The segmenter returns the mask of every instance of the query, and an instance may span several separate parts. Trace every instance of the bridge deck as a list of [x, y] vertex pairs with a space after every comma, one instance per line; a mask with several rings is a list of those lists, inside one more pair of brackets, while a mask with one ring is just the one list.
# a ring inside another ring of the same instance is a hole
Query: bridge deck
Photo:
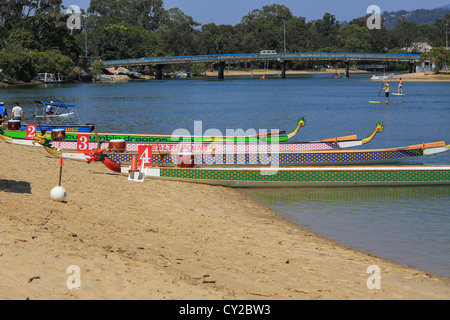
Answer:
[[256, 53], [234, 54], [195, 55], [189, 56], [150, 57], [146, 58], [142, 58], [115, 60], [110, 60], [104, 61], [104, 66], [128, 66], [173, 64], [182, 63], [209, 63], [232, 62], [242, 62], [259, 61], [276, 60], [280, 61], [293, 60], [306, 60], [343, 61], [347, 62], [354, 61], [400, 61], [415, 62], [419, 61], [420, 55], [418, 54], [379, 53], [333, 53], [311, 52], [304, 52], [300, 53], [287, 53], [265, 54]]

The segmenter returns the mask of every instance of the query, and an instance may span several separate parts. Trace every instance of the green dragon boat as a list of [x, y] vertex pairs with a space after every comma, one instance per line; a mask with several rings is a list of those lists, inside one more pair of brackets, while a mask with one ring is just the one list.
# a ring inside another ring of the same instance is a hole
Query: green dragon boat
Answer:
[[[65, 130], [65, 141], [77, 141], [79, 135], [89, 135], [89, 142], [96, 142], [99, 140], [103, 142], [108, 142], [111, 140], [124, 140], [127, 142], [142, 142], [140, 143], [164, 142], [168, 143], [175, 142], [208, 142], [221, 141], [225, 142], [230, 141], [242, 143], [265, 141], [270, 143], [275, 141], [280, 142], [284, 142], [293, 137], [297, 134], [300, 128], [306, 124], [304, 117], [297, 120], [297, 126], [294, 131], [287, 134], [285, 131], [267, 132], [258, 134], [243, 136], [230, 136], [216, 137], [192, 135], [180, 135], [158, 134], [141, 134], [119, 133], [93, 133], [79, 132], [75, 129]], [[27, 134], [26, 130], [10, 130], [4, 127], [3, 135], [15, 139], [26, 139]], [[46, 139], [51, 137], [51, 133], [47, 132], [45, 135]], [[36, 128], [39, 132], [39, 127]]]
[[277, 168], [259, 167], [200, 167], [186, 168], [172, 167], [144, 168], [142, 173], [130, 171], [129, 167], [122, 167], [121, 172], [125, 174], [145, 174], [145, 179], [167, 180], [242, 188], [249, 187], [253, 188], [258, 187], [272, 188], [283, 187], [330, 187], [391, 186], [450, 185], [450, 165], [435, 165], [431, 166], [417, 165], [391, 165], [389, 166], [335, 166], [313, 167], [281, 167]]

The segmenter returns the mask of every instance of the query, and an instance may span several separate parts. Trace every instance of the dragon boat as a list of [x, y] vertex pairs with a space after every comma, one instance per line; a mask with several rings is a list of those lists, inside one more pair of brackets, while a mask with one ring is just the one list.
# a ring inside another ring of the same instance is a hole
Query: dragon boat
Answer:
[[[185, 159], [190, 158], [191, 164], [212, 166], [225, 165], [235, 166], [240, 165], [279, 165], [283, 166], [292, 165], [315, 165], [370, 164], [393, 162], [441, 153], [449, 149], [450, 145], [445, 145], [444, 141], [429, 143], [425, 143], [398, 148], [378, 149], [332, 150], [315, 150], [287, 151], [260, 149], [255, 151], [233, 152], [220, 152], [214, 149], [198, 152], [186, 151], [177, 152], [171, 151], [165, 152], [158, 149], [154, 150], [152, 145], [142, 145], [141, 151], [124, 152], [113, 150], [107, 146], [103, 146], [99, 140], [96, 149], [89, 150], [102, 150], [102, 155], [107, 157], [110, 161], [120, 164], [130, 164], [136, 156], [140, 159], [145, 158], [146, 166], [178, 165], [181, 157]], [[35, 138], [37, 143], [43, 146], [48, 153], [59, 157], [85, 160], [89, 149], [82, 152], [69, 152], [53, 147], [50, 140], [41, 136]], [[123, 151], [126, 148], [122, 145]]]
[[[426, 166], [420, 165], [392, 165], [388, 166], [357, 166], [293, 167], [270, 168], [266, 167], [242, 167], [238, 168], [228, 167], [200, 167], [186, 168], [172, 167], [144, 168], [143, 172], [146, 178], [151, 179], [177, 181], [242, 188], [249, 187], [253, 188], [258, 187], [274, 188], [279, 187], [328, 187], [383, 186], [446, 185], [450, 185], [450, 165], [442, 165]], [[121, 173], [130, 175], [130, 167], [121, 166]]]
[[[447, 151], [450, 147], [450, 144], [446, 146], [444, 142], [425, 143], [398, 148], [378, 149], [334, 150], [279, 151], [265, 151], [226, 153], [212, 152], [171, 152], [165, 153], [152, 150], [151, 156], [146, 154], [146, 161], [149, 165], [156, 166], [171, 166], [178, 165], [182, 156], [185, 159], [192, 158], [191, 162], [198, 165], [221, 166], [278, 165], [282, 166], [293, 165], [321, 165], [366, 164], [393, 163], [408, 159], [431, 155]], [[131, 164], [133, 156], [141, 158], [144, 156], [138, 152], [130, 152], [122, 153], [105, 151], [104, 153], [111, 161], [122, 164]], [[62, 157], [74, 157], [75, 155], [68, 153], [64, 156], [64, 152]]]
[[111, 160], [103, 154], [104, 150], [94, 149], [86, 153], [88, 163], [100, 161], [111, 170], [123, 174], [128, 174], [128, 179], [142, 182], [147, 177], [154, 179], [216, 185], [228, 187], [271, 187], [308, 187], [383, 186], [446, 185], [450, 185], [450, 165], [436, 165], [432, 166], [414, 165], [362, 166], [353, 165], [349, 166], [297, 166], [275, 167], [260, 166], [226, 167], [221, 166], [215, 167], [206, 166], [180, 165], [173, 167], [144, 167], [142, 162], [139, 169], [135, 156], [129, 167], [118, 164]]
[[[204, 152], [221, 152], [226, 153], [249, 152], [261, 152], [319, 150], [331, 150], [342, 149], [360, 146], [368, 143], [374, 139], [377, 133], [383, 132], [384, 127], [383, 123], [377, 123], [372, 133], [364, 139], [357, 139], [357, 135], [351, 135], [331, 138], [314, 141], [299, 142], [267, 143], [258, 142], [250, 143], [240, 143], [217, 141], [193, 143], [162, 143], [128, 142], [119, 139], [106, 142], [98, 140], [97, 142], [88, 142], [86, 138], [83, 143], [84, 149], [89, 150], [97, 148], [107, 148], [111, 151], [131, 152], [136, 151], [143, 146], [150, 146], [154, 152], [160, 152], [165, 153], [169, 152], [174, 153], [183, 151]], [[72, 141], [66, 141], [64, 138], [63, 141], [52, 141], [47, 146], [57, 145], [57, 149], [62, 149], [66, 155], [79, 149], [78, 142]], [[0, 127], [0, 139], [16, 144], [31, 145], [39, 145], [34, 143], [34, 138], [37, 137], [42, 143], [45, 139], [54, 140], [41, 135], [33, 136], [33, 140], [17, 139], [3, 135]]]
[[[259, 134], [240, 136], [229, 136], [217, 137], [193, 135], [181, 135], [159, 134], [139, 134], [117, 133], [100, 133], [75, 131], [75, 129], [64, 131], [65, 141], [77, 142], [79, 135], [86, 135], [89, 142], [94, 142], [95, 144], [98, 138], [101, 141], [109, 142], [111, 140], [123, 140], [127, 142], [149, 143], [162, 142], [168, 143], [193, 142], [225, 142], [247, 143], [256, 142], [286, 142], [297, 134], [300, 128], [306, 124], [304, 117], [297, 120], [297, 127], [291, 132], [287, 134], [285, 130], [275, 131], [265, 131]], [[22, 129], [20, 130], [12, 130], [4, 128], [3, 135], [15, 139], [27, 139], [27, 131]], [[51, 132], [45, 132], [44, 134], [46, 138], [51, 138]], [[36, 131], [40, 130], [38, 125]]]

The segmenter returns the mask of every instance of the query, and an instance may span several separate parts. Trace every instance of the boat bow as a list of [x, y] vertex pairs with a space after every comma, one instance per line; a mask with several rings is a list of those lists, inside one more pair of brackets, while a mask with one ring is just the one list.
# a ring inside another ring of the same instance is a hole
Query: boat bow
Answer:
[[373, 140], [377, 133], [383, 132], [384, 128], [383, 122], [380, 122], [375, 125], [375, 128], [372, 134], [367, 137], [363, 139], [362, 140], [362, 144], [365, 144]]
[[306, 122], [304, 118], [304, 117], [300, 118], [299, 118], [297, 122], [297, 126], [295, 130], [287, 135], [288, 139], [289, 139], [295, 136], [298, 132], [301, 127], [305, 126]]

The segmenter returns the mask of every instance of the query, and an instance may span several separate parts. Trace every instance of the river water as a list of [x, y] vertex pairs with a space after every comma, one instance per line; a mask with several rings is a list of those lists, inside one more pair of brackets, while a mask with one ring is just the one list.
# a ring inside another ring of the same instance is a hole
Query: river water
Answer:
[[[213, 78], [201, 78], [99, 83], [86, 83], [0, 87], [0, 100], [6, 103], [9, 113], [14, 102], [19, 101], [25, 112], [25, 120], [31, 122], [34, 109], [34, 100], [51, 100], [76, 105], [83, 122], [94, 123], [99, 132], [170, 133], [177, 129], [185, 129], [194, 134], [194, 121], [201, 121], [202, 130], [217, 129], [225, 134], [227, 129], [265, 129], [294, 130], [298, 117], [304, 117], [307, 123], [291, 141], [309, 141], [354, 134], [361, 138], [368, 136], [377, 122], [384, 122], [385, 130], [363, 148], [383, 148], [398, 147], [427, 142], [444, 141], [450, 144], [450, 82], [404, 82], [404, 97], [391, 96], [389, 106], [383, 103], [371, 104], [368, 100], [385, 101], [384, 93], [380, 93], [381, 83], [370, 80], [371, 74], [351, 74], [349, 78], [334, 78], [330, 75], [314, 75], [288, 76], [286, 80], [271, 76], [263, 80], [246, 77], [226, 77], [224, 81]], [[450, 187], [438, 187], [269, 189], [241, 190], [294, 222], [340, 243], [432, 273], [450, 277]], [[450, 151], [428, 157], [407, 161], [407, 163], [450, 164]], [[391, 81], [391, 92], [396, 92], [396, 83]]]

